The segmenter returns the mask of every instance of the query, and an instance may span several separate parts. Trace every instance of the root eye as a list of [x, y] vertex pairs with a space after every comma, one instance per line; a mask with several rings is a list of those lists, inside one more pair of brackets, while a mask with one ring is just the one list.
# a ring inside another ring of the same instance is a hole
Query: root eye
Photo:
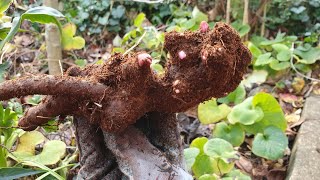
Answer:
[[178, 55], [181, 60], [185, 59], [186, 57], [186, 53], [182, 50], [180, 51], [179, 51]]
[[140, 55], [139, 53], [137, 57], [139, 66], [145, 66], [143, 65], [149, 66], [150, 66], [150, 65], [152, 62], [152, 58], [149, 54], [145, 53], [141, 53]]

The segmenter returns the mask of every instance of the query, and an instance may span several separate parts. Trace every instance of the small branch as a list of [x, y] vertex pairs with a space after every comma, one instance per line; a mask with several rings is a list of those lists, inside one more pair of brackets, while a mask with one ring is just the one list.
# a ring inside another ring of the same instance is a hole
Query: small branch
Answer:
[[126, 51], [122, 54], [125, 55], [129, 53], [131, 51], [137, 46], [139, 45], [146, 34], [147, 31], [146, 30], [143, 34], [138, 40], [135, 45], [134, 45]]

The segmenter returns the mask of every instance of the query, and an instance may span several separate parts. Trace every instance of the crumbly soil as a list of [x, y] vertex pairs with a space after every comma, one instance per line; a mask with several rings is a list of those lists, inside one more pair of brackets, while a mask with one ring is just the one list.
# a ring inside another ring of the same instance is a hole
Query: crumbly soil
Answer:
[[[170, 32], [165, 35], [165, 49], [169, 52], [170, 57], [165, 66], [165, 73], [163, 77], [157, 76], [148, 65], [139, 65], [137, 58], [138, 52], [125, 55], [119, 54], [113, 55], [108, 61], [101, 65], [91, 65], [82, 70], [76, 67], [70, 67], [65, 76], [36, 76], [7, 81], [0, 85], [0, 100], [34, 94], [41, 94], [48, 95], [41, 104], [28, 110], [20, 121], [18, 125], [27, 130], [31, 130], [48, 121], [50, 117], [61, 115], [75, 115], [90, 119], [90, 123], [99, 124], [104, 131], [111, 132], [121, 132], [129, 125], [134, 123], [145, 114], [149, 112], [164, 112], [169, 113], [185, 111], [203, 101], [214, 97], [218, 98], [226, 95], [237, 87], [241, 80], [251, 59], [251, 55], [248, 49], [243, 45], [239, 36], [235, 30], [225, 23], [217, 23], [214, 29], [204, 33], [199, 31], [182, 33]], [[178, 53], [183, 50], [187, 56], [180, 60]]]

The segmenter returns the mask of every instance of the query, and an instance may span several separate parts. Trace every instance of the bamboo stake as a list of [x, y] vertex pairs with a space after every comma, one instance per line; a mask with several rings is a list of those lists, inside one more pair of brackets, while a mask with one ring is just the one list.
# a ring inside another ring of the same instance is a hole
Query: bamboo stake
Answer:
[[[47, 57], [49, 72], [50, 75], [58, 75], [62, 74], [62, 65], [61, 67], [62, 53], [61, 40], [60, 33], [58, 27], [54, 24], [47, 24], [45, 29], [46, 49], [47, 53]], [[58, 0], [44, 0], [44, 6], [51, 7], [57, 9], [59, 8], [59, 4]]]

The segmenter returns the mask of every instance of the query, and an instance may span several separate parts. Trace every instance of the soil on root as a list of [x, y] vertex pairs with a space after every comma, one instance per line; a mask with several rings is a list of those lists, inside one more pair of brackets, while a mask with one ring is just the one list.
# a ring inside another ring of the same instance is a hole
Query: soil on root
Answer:
[[[165, 48], [171, 56], [166, 64], [164, 77], [160, 77], [153, 73], [148, 63], [139, 63], [138, 53], [133, 53], [125, 55], [116, 54], [102, 65], [91, 65], [82, 70], [75, 67], [68, 69], [66, 76], [53, 78], [48, 76], [32, 77], [5, 82], [0, 85], [0, 99], [6, 99], [20, 96], [28, 94], [39, 94], [54, 95], [41, 104], [28, 110], [19, 125], [28, 130], [33, 129], [46, 121], [39, 116], [43, 110], [54, 109], [62, 109], [67, 111], [56, 111], [48, 116], [64, 115], [69, 114], [82, 116], [94, 123], [99, 124], [103, 130], [110, 132], [119, 132], [124, 130], [128, 125], [133, 124], [146, 113], [155, 111], [168, 113], [185, 111], [203, 101], [214, 97], [218, 98], [226, 95], [237, 87], [241, 80], [251, 59], [251, 55], [248, 49], [243, 45], [237, 32], [227, 24], [217, 23], [213, 30], [206, 32], [199, 31], [182, 33], [170, 32], [165, 35]], [[186, 58], [180, 58], [178, 54], [183, 51]], [[65, 99], [64, 104], [51, 102], [60, 100]], [[55, 107], [56, 103], [66, 108]], [[30, 86], [24, 86], [27, 81]]]

